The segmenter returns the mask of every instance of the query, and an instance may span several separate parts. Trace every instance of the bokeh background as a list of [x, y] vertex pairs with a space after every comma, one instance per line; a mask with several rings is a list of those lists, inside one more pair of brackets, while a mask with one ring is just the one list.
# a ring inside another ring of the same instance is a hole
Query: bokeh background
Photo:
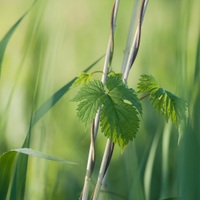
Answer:
[[[141, 43], [138, 55], [130, 74], [127, 85], [136, 89], [140, 74], [152, 74], [163, 87], [189, 102], [190, 125], [182, 132], [186, 135], [178, 146], [178, 131], [170, 122], [166, 123], [159, 113], [153, 110], [148, 100], [143, 100], [143, 113], [138, 134], [134, 141], [122, 152], [116, 147], [106, 179], [101, 199], [134, 199], [138, 200], [147, 199], [157, 200], [175, 197], [186, 199], [200, 199], [200, 191], [199, 152], [200, 142], [199, 135], [200, 131], [199, 127], [200, 95], [199, 89], [200, 79], [199, 71], [200, 43], [200, 5], [199, 0], [161, 0], [149, 1], [142, 29]], [[2, 66], [0, 84], [0, 154], [12, 149], [20, 148], [24, 141], [30, 122], [31, 113], [35, 110], [53, 94], [101, 56], [105, 53], [110, 31], [110, 18], [113, 1], [71, 0], [38, 0], [17, 28], [7, 46]], [[78, 163], [77, 167], [60, 163], [48, 161], [30, 156], [28, 167], [25, 199], [78, 199], [83, 184], [90, 140], [89, 133], [79, 122], [76, 117], [76, 103], [69, 101], [78, 90], [72, 89], [32, 128], [31, 148]], [[113, 60], [113, 68], [116, 72], [120, 72], [132, 13], [135, 5], [133, 0], [122, 0], [120, 4], [115, 37], [115, 50]], [[30, 8], [32, 1], [26, 0], [0, 0], [0, 40], [4, 36], [11, 26]], [[101, 132], [98, 133], [95, 170], [91, 183], [91, 188], [94, 187], [106, 140]], [[103, 58], [92, 70], [103, 70]], [[37, 80], [38, 86], [35, 103], [34, 97]]]

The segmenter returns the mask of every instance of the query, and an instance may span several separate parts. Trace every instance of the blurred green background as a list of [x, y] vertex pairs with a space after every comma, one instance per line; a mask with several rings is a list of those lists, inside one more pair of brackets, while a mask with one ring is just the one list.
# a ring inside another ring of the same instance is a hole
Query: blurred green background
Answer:
[[[152, 109], [148, 101], [143, 100], [143, 117], [141, 118], [140, 129], [135, 140], [129, 144], [123, 153], [116, 147], [106, 179], [105, 190], [102, 194], [102, 199], [119, 199], [153, 200], [177, 197], [184, 199], [200, 199], [200, 161], [199, 115], [200, 109], [200, 94], [199, 90], [200, 80], [199, 68], [200, 60], [200, 5], [199, 0], [162, 0], [149, 1], [143, 24], [140, 49], [135, 63], [129, 76], [128, 85], [136, 89], [138, 79], [141, 74], [153, 74], [163, 87], [188, 101], [190, 117], [188, 126], [183, 131], [184, 135], [180, 144], [178, 146], [178, 131], [170, 122], [166, 124], [163, 118]], [[17, 28], [7, 46], [2, 66], [0, 82], [0, 155], [8, 150], [22, 147], [29, 126], [32, 109], [34, 111], [54, 93], [76, 76], [88, 66], [105, 53], [110, 31], [110, 18], [113, 1], [71, 0], [38, 0]], [[40, 151], [79, 163], [76, 167], [32, 157], [29, 158], [25, 199], [78, 199], [83, 184], [90, 140], [89, 130], [85, 130], [76, 118], [76, 104], [70, 101], [77, 89], [72, 89], [32, 128], [31, 148]], [[113, 63], [113, 69], [120, 73], [131, 16], [134, 8], [134, 1], [122, 0], [120, 4], [117, 22]], [[0, 0], [0, 38], [2, 39], [11, 26], [30, 8], [32, 1], [22, 0]], [[94, 187], [106, 140], [100, 132], [97, 139], [97, 158], [95, 172], [91, 182]], [[103, 58], [92, 70], [103, 70]], [[33, 101], [37, 78], [39, 82], [35, 104]]]

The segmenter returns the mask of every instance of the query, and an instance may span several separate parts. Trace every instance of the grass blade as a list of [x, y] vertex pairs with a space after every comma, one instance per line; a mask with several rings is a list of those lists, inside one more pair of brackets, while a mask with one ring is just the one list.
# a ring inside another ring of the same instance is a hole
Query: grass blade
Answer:
[[35, 3], [37, 1], [34, 1], [30, 8], [29, 7], [28, 11], [25, 12], [16, 22], [8, 31], [5, 35], [0, 42], [0, 74], [1, 76], [1, 71], [3, 59], [6, 48], [9, 41], [16, 29], [25, 16], [26, 16], [31, 9]]
[[25, 155], [37, 157], [52, 161], [55, 161], [67, 164], [71, 164], [75, 165], [78, 164], [67, 160], [66, 160], [53, 156], [46, 154], [42, 152], [33, 150], [29, 148], [22, 148], [18, 149], [15, 149], [11, 151], [15, 151], [19, 153], [25, 154]]
[[20, 23], [27, 13], [25, 13], [10, 29], [3, 38], [0, 42], [0, 75], [1, 73], [2, 63], [5, 51], [8, 43], [10, 39], [17, 27]]
[[19, 200], [24, 199], [25, 188], [26, 182], [26, 174], [28, 161], [28, 157], [20, 154], [17, 159], [16, 168], [15, 166], [14, 172], [14, 176], [13, 180], [11, 184], [12, 184], [11, 189], [10, 199], [15, 200]]
[[144, 180], [144, 186], [145, 194], [146, 198], [144, 199], [149, 200], [150, 198], [151, 190], [151, 186], [153, 167], [155, 160], [156, 155], [158, 146], [159, 145], [159, 141], [161, 136], [161, 132], [162, 131], [158, 130], [154, 137], [154, 138], [152, 142], [151, 149], [150, 147], [148, 158], [145, 169]]
[[[70, 164], [74, 165], [78, 164], [67, 160], [66, 160], [53, 156], [46, 154], [42, 152], [37, 151], [27, 148], [21, 148], [19, 149], [15, 149], [7, 152], [3, 154], [0, 158], [0, 199], [3, 200], [7, 198], [9, 185], [11, 179], [13, 174], [13, 165], [16, 157], [18, 153], [23, 154], [25, 154], [25, 156], [21, 157], [21, 161], [29, 156], [33, 156], [41, 158], [52, 161], [60, 162], [66, 164]], [[15, 187], [12, 191], [11, 196], [12, 194], [11, 199], [21, 199], [20, 194], [19, 188]], [[19, 176], [19, 172], [16, 176], [21, 179], [15, 179], [18, 180], [23, 181], [23, 176]], [[20, 186], [19, 182], [18, 183]]]
[[[62, 97], [70, 88], [74, 82], [77, 78], [75, 78], [73, 79], [61, 88], [50, 97], [47, 101], [42, 104], [34, 114], [32, 119], [31, 126], [33, 126], [48, 112]], [[98, 59], [88, 67], [83, 71], [86, 72], [88, 71], [104, 57], [102, 56]]]

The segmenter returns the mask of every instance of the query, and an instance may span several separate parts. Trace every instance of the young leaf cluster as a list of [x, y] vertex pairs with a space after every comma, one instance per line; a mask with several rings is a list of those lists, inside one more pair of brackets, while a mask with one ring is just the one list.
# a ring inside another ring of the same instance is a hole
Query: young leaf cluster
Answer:
[[101, 108], [100, 123], [101, 129], [105, 136], [115, 143], [116, 143], [122, 148], [131, 140], [134, 138], [138, 130], [139, 124], [139, 119], [138, 114], [142, 112], [142, 108], [140, 102], [137, 97], [133, 89], [127, 87], [123, 82], [119, 76], [111, 75], [107, 77], [105, 85], [103, 85], [101, 81], [97, 80], [93, 80], [82, 86], [80, 90], [72, 100], [72, 101], [79, 102], [77, 109], [77, 115], [80, 121], [86, 126], [90, 125], [96, 114], [99, 108]]
[[155, 109], [156, 110], [160, 112], [165, 117], [167, 121], [171, 119], [173, 123], [175, 123], [177, 126], [180, 125], [182, 120], [184, 120], [185, 116], [187, 116], [188, 108], [188, 106], [186, 102], [182, 99], [176, 96], [170, 92], [160, 87], [158, 83], [153, 76], [149, 75], [142, 75], [138, 84], [138, 92], [142, 93], [143, 92], [147, 92], [145, 93], [149, 94], [151, 103]]
[[85, 85], [86, 84], [91, 80], [92, 76], [92, 74], [84, 73], [86, 72], [81, 72], [81, 73], [77, 78], [73, 84], [74, 87], [81, 85]]

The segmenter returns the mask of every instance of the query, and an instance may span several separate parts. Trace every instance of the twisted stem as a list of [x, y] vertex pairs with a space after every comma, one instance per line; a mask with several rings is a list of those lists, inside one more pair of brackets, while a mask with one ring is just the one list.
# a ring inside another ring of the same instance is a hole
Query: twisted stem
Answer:
[[[139, 48], [141, 33], [141, 28], [143, 19], [147, 4], [148, 0], [143, 0], [141, 7], [140, 12], [139, 20], [135, 36], [133, 43], [128, 59], [125, 71], [123, 75], [123, 79], [124, 83], [127, 81], [129, 72], [134, 62], [138, 52]], [[97, 200], [102, 183], [104, 177], [106, 173], [112, 157], [112, 155], [114, 148], [114, 143], [109, 139], [108, 138], [104, 152], [103, 158], [102, 160], [100, 169], [97, 182], [93, 196], [91, 199], [93, 200]]]
[[[100, 109], [99, 109], [92, 123], [91, 134], [91, 140], [89, 152], [85, 178], [83, 189], [81, 195], [79, 199], [82, 200], [86, 200], [88, 199], [89, 191], [89, 183], [93, 170], [95, 163], [95, 143], [97, 135], [99, 125], [100, 113]], [[118, 10], [120, 0], [115, 0], [112, 11], [111, 20], [111, 31], [108, 43], [106, 54], [105, 58], [103, 71], [102, 78], [101, 80], [104, 85], [105, 83], [106, 77], [109, 70], [110, 67], [111, 69], [111, 65], [114, 49], [114, 33], [116, 25], [116, 21]]]

